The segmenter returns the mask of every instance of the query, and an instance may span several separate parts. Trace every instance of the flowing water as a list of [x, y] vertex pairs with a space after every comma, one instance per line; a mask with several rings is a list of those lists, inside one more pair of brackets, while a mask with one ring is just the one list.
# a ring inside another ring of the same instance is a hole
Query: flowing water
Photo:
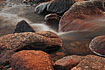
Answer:
[[[26, 20], [35, 30], [36, 31], [51, 31], [59, 35], [59, 37], [61, 37], [63, 41], [63, 49], [58, 52], [62, 52], [62, 51], [66, 54], [62, 56], [68, 55], [70, 54], [74, 54], [83, 55], [92, 54], [92, 53], [89, 48], [88, 45], [91, 39], [95, 36], [98, 36], [96, 35], [92, 32], [87, 30], [81, 31], [77, 31], [65, 32], [63, 33], [57, 32], [52, 29], [48, 26], [43, 23], [45, 23], [44, 20], [44, 16], [36, 14], [35, 12], [34, 14], [34, 7], [30, 6], [29, 6], [22, 4], [22, 0], [10, 0], [6, 5], [0, 12], [0, 36], [5, 35], [11, 33], [13, 33], [13, 29], [14, 30], [17, 23], [22, 20]], [[105, 32], [98, 31], [100, 35], [103, 34], [105, 34]], [[99, 22], [102, 21], [103, 23], [103, 18], [100, 18], [100, 20], [98, 20]], [[55, 61], [58, 57], [54, 56], [55, 58], [54, 57]], [[91, 22], [95, 21], [97, 22], [97, 20], [92, 20]], [[102, 30], [105, 28], [100, 29]], [[60, 55], [59, 58], [60, 57], [61, 57]]]

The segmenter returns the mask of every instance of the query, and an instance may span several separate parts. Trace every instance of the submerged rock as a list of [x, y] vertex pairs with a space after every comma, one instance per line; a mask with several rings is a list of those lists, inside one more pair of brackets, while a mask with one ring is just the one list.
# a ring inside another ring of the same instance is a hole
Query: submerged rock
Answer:
[[70, 70], [105, 70], [105, 58], [104, 58], [97, 56], [93, 55], [89, 55], [87, 56], [86, 56], [84, 60], [80, 61], [80, 63], [75, 67]]
[[62, 45], [62, 40], [54, 33], [48, 31], [44, 32], [40, 32], [36, 33], [30, 32], [20, 33], [10, 34], [0, 37], [0, 64], [5, 64], [3, 65], [8, 64], [8, 61], [12, 54], [14, 54], [16, 52], [23, 50], [42, 50], [47, 52], [51, 52], [56, 50], [60, 48]]
[[99, 36], [94, 38], [91, 42], [89, 46], [91, 50], [91, 51], [100, 56], [105, 56], [105, 36], [103, 35], [104, 36]]
[[53, 63], [50, 57], [47, 53], [40, 51], [27, 50], [23, 50], [23, 51], [18, 52], [13, 55], [10, 61], [11, 65], [13, 69], [14, 70], [54, 70], [53, 67]]
[[35, 32], [33, 28], [24, 20], [23, 20], [19, 22], [18, 23], [16, 26], [16, 28], [14, 32], [12, 33], [16, 33], [29, 32]]
[[56, 31], [58, 31], [59, 23], [60, 18], [59, 15], [58, 15], [54, 13], [53, 14], [49, 14], [45, 16], [44, 21], [45, 19], [45, 24], [49, 26], [51, 28]]

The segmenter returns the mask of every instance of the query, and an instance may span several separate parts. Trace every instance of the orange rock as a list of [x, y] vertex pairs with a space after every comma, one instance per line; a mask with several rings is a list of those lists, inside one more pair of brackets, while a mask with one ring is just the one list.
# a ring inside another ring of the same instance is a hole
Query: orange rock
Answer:
[[10, 62], [13, 69], [14, 70], [54, 70], [53, 67], [53, 63], [50, 57], [47, 53], [40, 51], [26, 50], [22, 51], [21, 51], [14, 54], [11, 59]]

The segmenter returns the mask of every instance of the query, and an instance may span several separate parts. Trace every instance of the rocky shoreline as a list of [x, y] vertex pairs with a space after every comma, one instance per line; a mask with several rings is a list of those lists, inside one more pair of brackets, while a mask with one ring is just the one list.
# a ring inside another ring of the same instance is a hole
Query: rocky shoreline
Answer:
[[[18, 22], [15, 24], [10, 25], [12, 21], [7, 19], [10, 15], [8, 17], [4, 17], [0, 19], [0, 26], [1, 24], [0, 30], [1, 28], [0, 35], [0, 70], [105, 70], [105, 16], [104, 11], [105, 13], [104, 6], [104, 1], [100, 0], [19, 0], [13, 1], [15, 0], [10, 0], [5, 2], [7, 3], [1, 8], [3, 9], [7, 8], [5, 9], [11, 8], [11, 9], [3, 11], [6, 12], [9, 12], [14, 15], [15, 14], [17, 18], [11, 17], [17, 20], [19, 18]], [[37, 20], [37, 22], [43, 22], [40, 24], [42, 24], [49, 27], [51, 29], [55, 31], [53, 32], [48, 29], [44, 32], [42, 27], [31, 26], [30, 22], [34, 24]], [[41, 15], [45, 17], [46, 18], [39, 18], [39, 16], [37, 15], [33, 15], [37, 13]], [[11, 21], [10, 24], [4, 25], [9, 21]], [[3, 4], [5, 1], [0, 1], [0, 4]], [[12, 3], [12, 5], [11, 6], [7, 5], [8, 3]], [[42, 29], [42, 31], [40, 31], [36, 30], [39, 29], [37, 28]], [[14, 6], [18, 5], [19, 7], [14, 7]], [[22, 9], [21, 11], [16, 11], [20, 9]], [[23, 7], [26, 6], [23, 10]], [[4, 13], [1, 11], [0, 12], [0, 13]], [[19, 6], [19, 5], [21, 5], [23, 6]]]

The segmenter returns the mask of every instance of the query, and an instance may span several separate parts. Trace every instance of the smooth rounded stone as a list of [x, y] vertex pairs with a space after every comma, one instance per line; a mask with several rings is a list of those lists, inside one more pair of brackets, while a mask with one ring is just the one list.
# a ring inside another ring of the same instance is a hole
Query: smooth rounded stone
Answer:
[[24, 20], [23, 20], [19, 22], [18, 23], [16, 26], [16, 28], [13, 33], [17, 33], [28, 32], [35, 32], [35, 30]]
[[[76, 31], [83, 30], [98, 31], [99, 29], [100, 28], [101, 30], [102, 27], [98, 27], [100, 26], [96, 24], [98, 24], [103, 25], [105, 21], [102, 21], [101, 18], [102, 20], [104, 16], [102, 11], [95, 5], [94, 4], [95, 2], [88, 1], [85, 1], [81, 2], [77, 2], [74, 4], [72, 6], [67, 12], [65, 12], [60, 21], [59, 25], [59, 29], [61, 32]], [[100, 19], [100, 20], [96, 20], [96, 19]]]
[[25, 50], [18, 52], [13, 55], [10, 60], [10, 63], [13, 69], [14, 70], [54, 70], [53, 67], [53, 63], [49, 55], [46, 53], [42, 51], [27, 50], [26, 50]]
[[80, 61], [80, 63], [75, 67], [70, 70], [105, 70], [105, 58], [104, 58], [97, 56], [93, 55], [89, 55], [87, 56], [86, 56], [84, 60]]
[[45, 13], [46, 11], [47, 5], [51, 3], [47, 2], [44, 2], [46, 3], [42, 3], [36, 6], [35, 8], [35, 12], [39, 14]]
[[50, 12], [55, 13], [62, 14], [70, 8], [74, 3], [75, 2], [71, 0], [67, 0], [63, 1], [65, 0], [61, 1], [57, 1], [55, 0], [53, 1], [42, 3], [37, 6], [36, 5], [35, 12], [36, 12], [40, 14], [41, 13], [49, 13]]
[[60, 14], [62, 14], [68, 10], [73, 4], [73, 3], [64, 2], [60, 1], [58, 2], [55, 1], [51, 2], [49, 5], [48, 3], [47, 10], [48, 12], [52, 12]]
[[51, 28], [56, 31], [58, 31], [59, 24], [60, 16], [54, 13], [50, 14], [49, 14], [45, 16], [44, 21], [45, 19], [45, 24], [49, 26]]
[[91, 51], [100, 56], [105, 56], [105, 36], [103, 35], [104, 36], [100, 36], [96, 37], [90, 42], [89, 47], [91, 50]]
[[55, 70], [69, 70], [77, 65], [78, 65], [79, 62], [84, 59], [84, 56], [81, 56], [73, 55], [71, 56], [67, 56], [60, 59], [55, 62], [54, 65]]
[[30, 32], [20, 33], [10, 34], [0, 37], [0, 64], [4, 64], [4, 65], [8, 64], [8, 60], [11, 58], [11, 54], [12, 55], [16, 52], [23, 50], [42, 50], [48, 52], [52, 52], [58, 50], [62, 45], [62, 41], [55, 33], [48, 31], [44, 31], [46, 32], [40, 32], [36, 33]]

